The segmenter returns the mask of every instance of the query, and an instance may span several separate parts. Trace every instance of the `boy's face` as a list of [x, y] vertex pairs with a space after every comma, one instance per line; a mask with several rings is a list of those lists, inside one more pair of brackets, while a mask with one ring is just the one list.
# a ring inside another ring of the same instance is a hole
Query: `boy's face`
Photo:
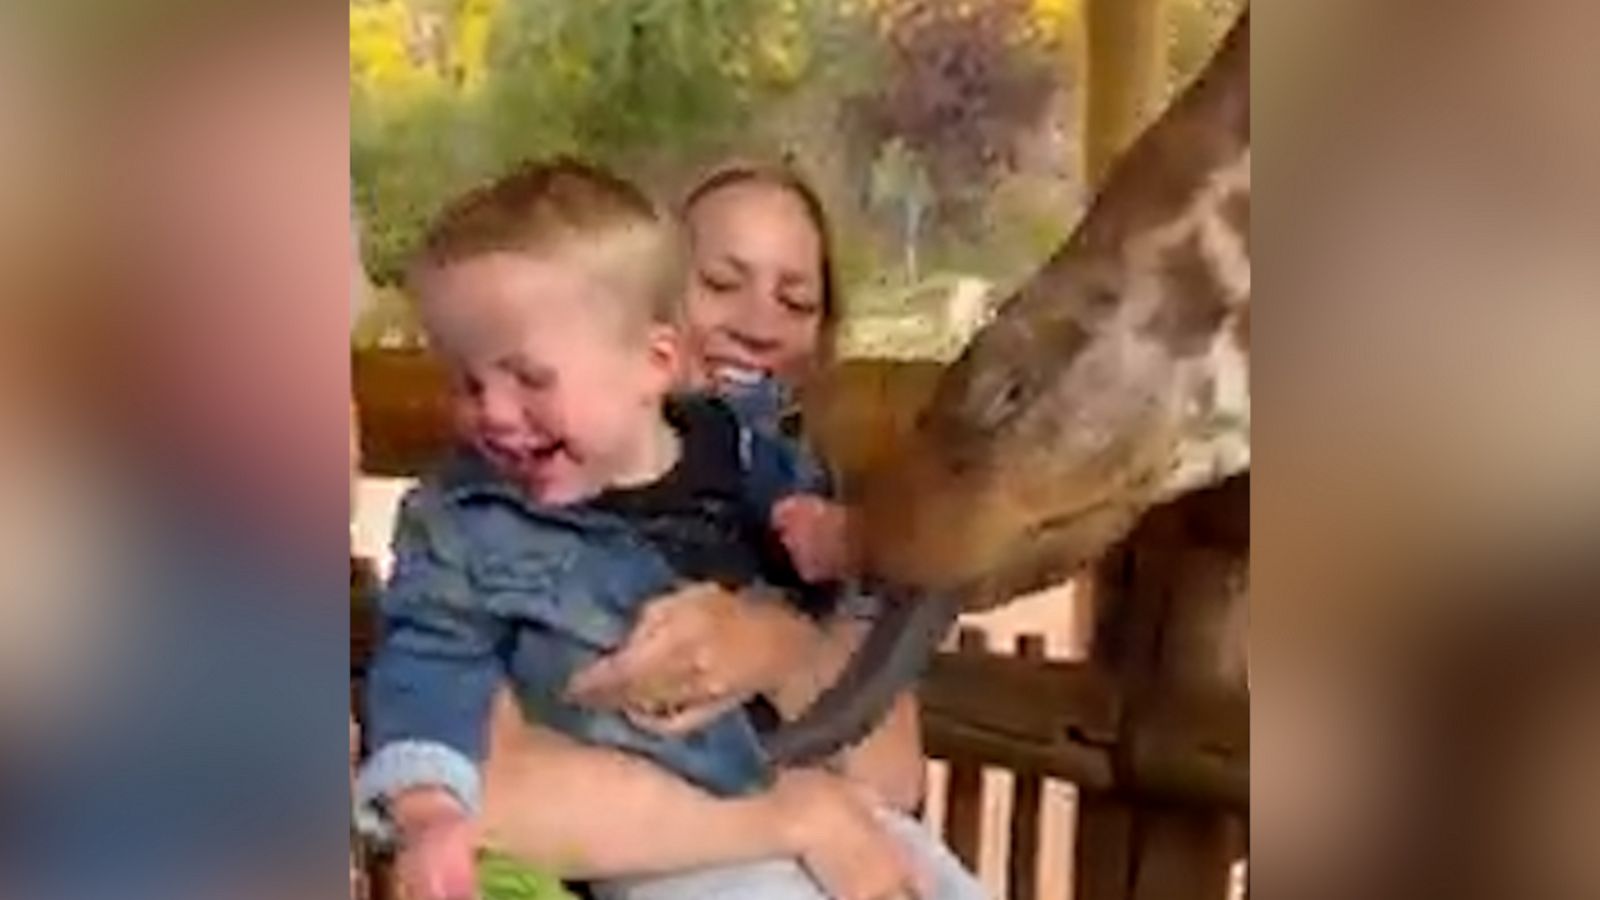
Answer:
[[627, 327], [613, 299], [599, 294], [603, 287], [574, 267], [512, 254], [489, 254], [426, 272], [419, 283], [424, 321], [435, 348], [453, 373], [452, 404], [458, 430], [499, 468], [542, 503], [565, 504], [586, 499], [611, 486], [648, 478], [661, 425], [661, 404], [677, 372], [679, 357], [676, 332], [667, 326]]

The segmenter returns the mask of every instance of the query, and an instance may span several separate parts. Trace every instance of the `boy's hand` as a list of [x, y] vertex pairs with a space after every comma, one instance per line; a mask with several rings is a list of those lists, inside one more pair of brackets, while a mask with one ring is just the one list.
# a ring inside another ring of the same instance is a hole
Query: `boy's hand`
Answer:
[[810, 584], [839, 580], [849, 576], [855, 569], [848, 511], [843, 505], [814, 495], [795, 495], [779, 501], [774, 505], [771, 524], [787, 550], [799, 575]]
[[394, 805], [394, 817], [400, 829], [402, 844], [396, 860], [398, 878], [406, 900], [477, 900], [475, 861], [476, 833], [466, 813], [446, 792], [425, 788], [405, 793], [397, 798]]

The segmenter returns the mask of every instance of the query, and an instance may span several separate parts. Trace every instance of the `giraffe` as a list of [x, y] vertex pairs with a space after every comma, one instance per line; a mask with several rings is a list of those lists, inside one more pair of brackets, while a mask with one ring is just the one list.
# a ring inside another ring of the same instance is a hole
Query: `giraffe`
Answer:
[[[889, 606], [838, 683], [803, 718], [770, 737], [769, 750], [779, 760], [810, 762], [860, 734], [928, 658], [960, 609], [987, 607], [1069, 576], [1107, 553], [1151, 508], [1231, 478], [1247, 478], [1250, 459], [1248, 364], [1250, 265], [1249, 10], [1244, 11], [1205, 71], [1119, 161], [1072, 238], [1006, 303], [941, 378], [927, 407], [894, 456], [864, 479], [858, 512], [867, 571], [894, 591], [921, 599]], [[1242, 634], [1242, 589], [1220, 620], [1195, 625]]]

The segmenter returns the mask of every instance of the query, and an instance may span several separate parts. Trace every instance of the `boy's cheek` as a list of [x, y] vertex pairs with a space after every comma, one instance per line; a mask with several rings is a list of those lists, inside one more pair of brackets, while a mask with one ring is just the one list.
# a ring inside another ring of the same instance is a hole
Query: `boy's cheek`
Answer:
[[483, 416], [479, 405], [470, 398], [453, 393], [448, 402], [449, 423], [453, 437], [459, 442], [480, 447], [485, 430]]

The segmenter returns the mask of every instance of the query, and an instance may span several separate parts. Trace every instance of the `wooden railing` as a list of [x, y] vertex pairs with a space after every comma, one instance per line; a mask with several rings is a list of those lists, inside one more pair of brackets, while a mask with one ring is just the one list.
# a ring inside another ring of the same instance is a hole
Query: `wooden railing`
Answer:
[[[1044, 635], [1023, 635], [1017, 639], [1014, 658], [988, 655], [989, 636], [979, 628], [960, 629], [956, 652], [935, 660], [928, 682], [921, 687], [924, 739], [929, 757], [946, 762], [948, 774], [943, 784], [943, 797], [930, 797], [932, 803], [941, 803], [944, 811], [943, 839], [972, 871], [981, 871], [986, 848], [1001, 848], [1007, 896], [1021, 900], [1065, 900], [1067, 883], [1041, 884], [1041, 854], [1051, 850], [1041, 844], [1041, 821], [1044, 814], [1045, 771], [1037, 767], [1008, 764], [1000, 758], [1009, 754], [974, 750], [971, 728], [963, 720], [953, 694], [967, 694], [968, 688], [950, 688], [958, 682], [964, 685], [969, 665], [987, 665], [991, 660], [1008, 667], [1033, 666], [1045, 660]], [[985, 766], [1010, 769], [1014, 775], [1004, 835], [988, 832], [990, 798], [986, 797]], [[1053, 849], [1064, 853], [1068, 847], [1064, 844]]]

